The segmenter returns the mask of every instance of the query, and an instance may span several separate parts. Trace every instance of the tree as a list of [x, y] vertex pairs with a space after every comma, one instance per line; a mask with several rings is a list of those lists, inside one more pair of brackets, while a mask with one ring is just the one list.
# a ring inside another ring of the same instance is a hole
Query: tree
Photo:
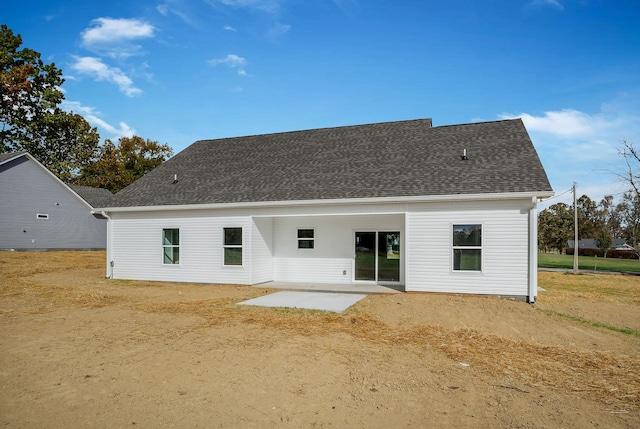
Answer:
[[635, 148], [634, 144], [626, 140], [621, 141], [621, 146], [618, 150], [618, 152], [624, 159], [627, 166], [627, 171], [620, 173], [613, 172], [623, 180], [628, 183], [631, 188], [630, 191], [636, 195], [640, 195], [640, 173], [637, 166], [640, 162], [640, 152]]
[[538, 219], [539, 247], [546, 249], [556, 249], [561, 254], [566, 247], [568, 240], [573, 239], [573, 212], [571, 208], [564, 203], [556, 203], [541, 212]]
[[101, 147], [96, 161], [84, 167], [79, 176], [74, 182], [78, 184], [105, 188], [115, 193], [152, 170], [173, 155], [172, 149], [166, 144], [161, 145], [157, 142], [137, 136], [120, 138], [117, 145], [107, 139]]
[[639, 249], [640, 241], [640, 196], [631, 190], [624, 194], [621, 202], [616, 206], [615, 211], [619, 217], [623, 226], [623, 235], [628, 244], [632, 245], [637, 250]]
[[100, 138], [96, 129], [91, 127], [82, 116], [61, 110], [59, 106], [64, 97], [60, 88], [64, 81], [61, 70], [56, 67], [54, 63], [46, 64], [42, 61], [40, 53], [28, 48], [19, 50], [22, 40], [20, 35], [15, 35], [4, 23], [0, 29], [0, 153], [27, 151], [63, 180], [68, 180], [79, 173], [81, 167], [93, 161], [97, 151]]

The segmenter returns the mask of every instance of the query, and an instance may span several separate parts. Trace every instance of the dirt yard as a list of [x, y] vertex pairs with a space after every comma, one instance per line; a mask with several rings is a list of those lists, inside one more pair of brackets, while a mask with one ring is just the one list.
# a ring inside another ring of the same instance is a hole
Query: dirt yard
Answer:
[[548, 290], [540, 294], [536, 305], [482, 297], [427, 294], [376, 295], [367, 297], [341, 315], [317, 311], [236, 306], [237, 302], [272, 292], [263, 288], [105, 280], [103, 252], [0, 253], [0, 258], [0, 426], [11, 428], [167, 428], [267, 428], [276, 427], [304, 428], [497, 427], [524, 428], [639, 428], [640, 420], [640, 277], [540, 273], [540, 285]]

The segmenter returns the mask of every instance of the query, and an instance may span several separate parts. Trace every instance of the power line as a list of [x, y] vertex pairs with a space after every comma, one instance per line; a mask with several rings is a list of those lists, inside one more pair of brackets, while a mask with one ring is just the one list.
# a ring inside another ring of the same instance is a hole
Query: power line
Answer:
[[561, 197], [561, 196], [573, 191], [573, 188], [569, 188], [569, 189], [563, 192], [547, 199], [543, 201], [546, 202], [547, 202], [555, 199]]

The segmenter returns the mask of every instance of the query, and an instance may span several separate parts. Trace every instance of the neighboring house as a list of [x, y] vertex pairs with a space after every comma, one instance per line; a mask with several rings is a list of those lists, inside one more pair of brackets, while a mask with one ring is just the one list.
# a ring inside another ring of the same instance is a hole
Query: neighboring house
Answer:
[[28, 153], [20, 153], [0, 154], [0, 249], [30, 250], [93, 249], [106, 249], [106, 218], [93, 212], [93, 207], [109, 205], [111, 194], [108, 190], [83, 187], [68, 186], [64, 183]]
[[257, 284], [272, 282], [304, 282], [346, 284], [376, 283], [413, 291], [488, 294], [517, 297], [533, 302], [537, 293], [537, 200], [554, 195], [548, 179], [521, 119], [436, 127], [427, 119], [198, 141], [115, 195], [112, 207], [99, 208], [109, 214], [107, 275], [113, 278], [206, 283]]
[[[596, 239], [579, 239], [578, 242], [578, 249], [597, 249], [599, 248], [596, 242]], [[627, 245], [625, 239], [613, 239], [611, 245], [608, 249], [622, 250], [626, 250], [633, 249], [633, 247]], [[575, 246], [575, 240], [568, 240], [566, 248], [569, 249], [573, 249]]]

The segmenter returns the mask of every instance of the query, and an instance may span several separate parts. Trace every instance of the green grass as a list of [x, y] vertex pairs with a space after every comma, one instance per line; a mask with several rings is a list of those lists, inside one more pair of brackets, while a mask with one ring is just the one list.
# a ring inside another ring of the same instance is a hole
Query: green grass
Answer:
[[586, 325], [607, 329], [613, 331], [622, 333], [638, 337], [640, 337], [640, 331], [634, 329], [626, 328], [621, 328], [609, 325], [594, 321], [590, 321], [582, 318], [558, 312], [551, 310], [541, 310], [550, 315], [566, 318]]
[[[578, 260], [580, 270], [599, 271], [617, 271], [640, 272], [640, 260], [629, 260], [613, 258], [603, 258], [580, 256]], [[552, 268], [573, 269], [573, 255], [564, 255], [545, 253], [538, 253], [538, 266], [545, 268]]]

